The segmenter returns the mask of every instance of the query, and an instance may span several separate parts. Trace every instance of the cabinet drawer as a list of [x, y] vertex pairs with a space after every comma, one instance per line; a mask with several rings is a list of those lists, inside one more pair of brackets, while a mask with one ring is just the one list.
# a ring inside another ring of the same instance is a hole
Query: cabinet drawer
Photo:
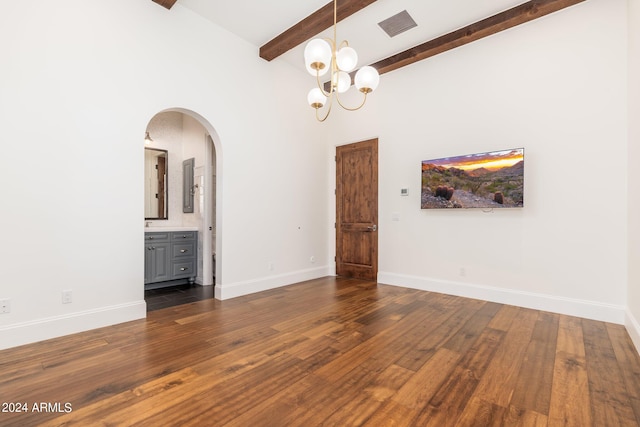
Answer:
[[145, 242], [154, 242], [158, 241], [162, 242], [165, 241], [169, 241], [170, 237], [168, 232], [146, 232], [145, 235]]
[[181, 231], [179, 232], [172, 232], [171, 235], [171, 240], [173, 241], [177, 241], [194, 240], [197, 232], [195, 231]]
[[195, 257], [195, 242], [185, 243], [172, 243], [172, 257], [177, 259], [178, 258], [190, 258]]
[[172, 268], [172, 274], [173, 272], [172, 278], [176, 279], [178, 278], [195, 277], [196, 275], [195, 264], [195, 260], [191, 260], [187, 261], [186, 260], [182, 262], [174, 262]]

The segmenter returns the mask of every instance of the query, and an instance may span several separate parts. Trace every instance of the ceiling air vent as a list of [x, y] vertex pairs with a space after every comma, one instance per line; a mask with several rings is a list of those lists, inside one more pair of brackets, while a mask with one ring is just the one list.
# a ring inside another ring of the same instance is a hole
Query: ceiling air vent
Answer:
[[406, 10], [403, 11], [380, 22], [377, 24], [391, 37], [396, 36], [408, 30], [417, 26], [416, 22], [414, 20], [409, 14]]

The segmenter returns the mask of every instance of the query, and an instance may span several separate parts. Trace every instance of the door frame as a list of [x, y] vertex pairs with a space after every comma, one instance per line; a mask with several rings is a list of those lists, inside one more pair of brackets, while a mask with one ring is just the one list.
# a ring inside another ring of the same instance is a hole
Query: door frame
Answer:
[[[334, 264], [335, 274], [338, 275], [338, 263], [340, 255], [340, 240], [341, 224], [339, 224], [341, 217], [340, 210], [342, 206], [339, 197], [342, 188], [342, 184], [339, 180], [338, 152], [340, 150], [356, 150], [364, 146], [372, 146], [374, 156], [372, 165], [374, 182], [372, 188], [375, 192], [373, 195], [375, 207], [373, 212], [372, 224], [365, 224], [373, 227], [373, 233], [375, 244], [372, 246], [370, 254], [371, 258], [372, 278], [367, 280], [377, 281], [378, 267], [378, 257], [379, 253], [378, 249], [379, 241], [378, 235], [379, 205], [379, 179], [378, 175], [379, 165], [379, 141], [377, 137], [352, 143], [336, 146], [334, 159], [335, 171], [335, 221], [334, 225], [335, 229], [335, 251]], [[370, 226], [365, 228], [371, 229]]]

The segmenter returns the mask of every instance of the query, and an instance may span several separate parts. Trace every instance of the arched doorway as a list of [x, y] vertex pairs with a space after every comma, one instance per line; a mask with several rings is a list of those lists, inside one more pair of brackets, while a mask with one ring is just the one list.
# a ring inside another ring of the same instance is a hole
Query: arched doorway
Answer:
[[[205, 286], [211, 286], [221, 282], [222, 270], [221, 265], [222, 243], [222, 196], [221, 186], [222, 158], [221, 144], [217, 133], [209, 121], [194, 111], [182, 108], [170, 108], [157, 113], [149, 122], [146, 129], [152, 141], [144, 147], [165, 150], [168, 154], [167, 201], [167, 217], [146, 222], [152, 227], [198, 227], [198, 267], [196, 283]], [[193, 182], [189, 186], [190, 190], [185, 189], [182, 172], [182, 162], [188, 159], [193, 159]], [[190, 191], [193, 201], [193, 209], [189, 211], [182, 211], [183, 195]]]

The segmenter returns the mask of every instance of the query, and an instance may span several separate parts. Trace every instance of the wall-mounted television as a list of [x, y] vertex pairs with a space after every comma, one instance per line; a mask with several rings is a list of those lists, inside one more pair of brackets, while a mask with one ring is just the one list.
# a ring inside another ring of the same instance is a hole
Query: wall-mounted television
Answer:
[[523, 192], [524, 186], [524, 148], [517, 148], [507, 150], [487, 152], [428, 160], [422, 160], [421, 209], [458, 208], [519, 208], [524, 206]]

